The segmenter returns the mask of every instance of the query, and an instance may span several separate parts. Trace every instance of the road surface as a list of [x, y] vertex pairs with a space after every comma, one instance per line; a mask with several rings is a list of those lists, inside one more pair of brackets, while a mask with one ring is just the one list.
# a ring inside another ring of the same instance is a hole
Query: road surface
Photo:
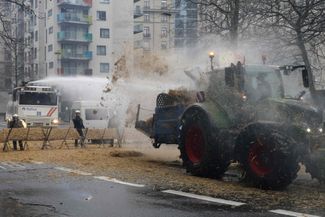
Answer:
[[160, 191], [140, 185], [129, 183], [124, 183], [114, 179], [110, 180], [104, 177], [98, 176], [80, 171], [75, 171], [68, 168], [54, 166], [38, 163], [22, 163], [6, 162], [2, 161], [0, 164], [0, 180], [2, 184], [0, 186], [0, 216], [45, 216], [52, 217], [57, 216], [64, 217], [68, 216], [89, 217], [107, 217], [144, 217], [148, 216], [157, 217], [175, 216], [179, 217], [204, 216], [214, 217], [221, 216], [282, 216], [277, 214], [272, 213], [268, 210], [256, 210], [248, 205], [239, 203], [227, 204], [230, 201], [208, 201], [201, 198], [191, 198], [191, 195], [177, 195], [179, 191]]

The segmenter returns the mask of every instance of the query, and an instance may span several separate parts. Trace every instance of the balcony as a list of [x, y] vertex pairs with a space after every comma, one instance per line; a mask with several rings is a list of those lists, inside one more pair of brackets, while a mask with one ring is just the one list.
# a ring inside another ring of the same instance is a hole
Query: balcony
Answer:
[[140, 24], [136, 25], [134, 27], [134, 34], [140, 33], [143, 32], [143, 26]]
[[88, 61], [92, 59], [92, 52], [90, 51], [86, 51], [80, 54], [81, 53], [77, 53], [74, 51], [62, 50], [61, 60], [83, 60]]
[[80, 75], [83, 75], [92, 76], [93, 72], [93, 70], [88, 68], [78, 67], [64, 67], [62, 68], [57, 68], [57, 75], [62, 76]]
[[66, 31], [62, 31], [57, 33], [58, 41], [61, 42], [69, 42], [84, 43], [88, 43], [92, 42], [92, 35], [91, 33], [73, 32]]
[[61, 13], [57, 15], [57, 19], [58, 23], [66, 23], [79, 24], [83, 24], [88, 25], [92, 24], [92, 17], [90, 16], [80, 14], [68, 13]]
[[74, 7], [76, 6], [85, 7], [89, 8], [92, 7], [92, 0], [57, 0], [58, 5], [61, 6], [70, 6]]
[[134, 19], [135, 19], [139, 17], [143, 16], [143, 12], [139, 9], [135, 9], [134, 12]]
[[143, 6], [143, 12], [148, 13], [152, 12], [161, 13], [165, 13], [169, 16], [171, 16], [171, 15], [176, 13], [180, 11], [181, 10], [176, 10], [176, 9], [172, 7], [173, 8], [164, 7], [150, 8], [150, 6]]

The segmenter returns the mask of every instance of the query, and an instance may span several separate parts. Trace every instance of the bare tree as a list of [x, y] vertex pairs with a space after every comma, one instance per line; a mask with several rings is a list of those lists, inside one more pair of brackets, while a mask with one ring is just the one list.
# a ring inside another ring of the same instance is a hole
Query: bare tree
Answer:
[[237, 48], [238, 41], [239, 37], [245, 35], [245, 31], [249, 30], [250, 25], [254, 22], [257, 17], [252, 12], [252, 7], [255, 7], [254, 4], [251, 4], [251, 0], [190, 0], [190, 1], [199, 5], [200, 23], [201, 21], [202, 30], [209, 33], [214, 33], [225, 38], [232, 43], [233, 48]]
[[19, 80], [24, 80], [23, 72], [24, 68], [24, 49], [27, 45], [25, 44], [24, 37], [24, 14], [27, 13], [34, 14], [33, 10], [30, 7], [28, 0], [0, 0], [0, 42], [9, 52], [12, 62], [12, 71], [15, 82], [14, 81], [14, 86], [18, 85]]
[[324, 31], [325, 23], [325, 11], [324, 9], [325, 5], [324, 0], [260, 0], [259, 3], [259, 7], [256, 11], [256, 16], [260, 17], [263, 22], [259, 24], [261, 28], [266, 28], [270, 30], [289, 46], [295, 46], [299, 48], [300, 54], [308, 72], [308, 77], [311, 85], [310, 88], [312, 92], [315, 91], [314, 80], [312, 73], [312, 69], [308, 52], [308, 47], [309, 43], [316, 40], [317, 42], [321, 38]]

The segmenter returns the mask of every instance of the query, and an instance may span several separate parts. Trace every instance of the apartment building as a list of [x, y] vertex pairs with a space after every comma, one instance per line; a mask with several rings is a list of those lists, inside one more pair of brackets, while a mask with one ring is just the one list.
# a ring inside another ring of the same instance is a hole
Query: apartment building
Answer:
[[194, 46], [197, 43], [198, 39], [198, 27], [199, 29], [198, 21], [199, 17], [198, 16], [198, 5], [190, 1], [182, 0], [175, 0], [175, 8], [177, 12], [175, 16], [175, 48], [179, 48], [190, 47]]
[[133, 13], [134, 23], [134, 27], [133, 31], [134, 35], [134, 46], [135, 52], [142, 52], [143, 46], [143, 26], [144, 22], [143, 9], [143, 0], [134, 0], [134, 9]]
[[174, 47], [174, 36], [175, 32], [174, 30], [175, 20], [175, 16], [176, 12], [174, 2], [173, 0], [144, 0], [143, 3], [143, 49], [148, 52], [155, 53], [160, 53], [164, 51]]
[[37, 0], [29, 0], [30, 7], [36, 12], [33, 14], [27, 14], [24, 18], [26, 27], [25, 30], [25, 38], [26, 42], [29, 46], [25, 50], [25, 70], [26, 74], [32, 74], [31, 79], [37, 79], [55, 75], [62, 76], [85, 75], [101, 77], [105, 77], [114, 70], [114, 62], [119, 59], [127, 46], [133, 46], [133, 1], [127, 2], [104, 0], [49, 0], [45, 1]]
[[[18, 73], [18, 66], [17, 69], [17, 75], [18, 76], [14, 77], [15, 73], [13, 73], [15, 68], [17, 68], [12, 64], [13, 62], [13, 58], [12, 53], [10, 48], [1, 37], [0, 39], [0, 94], [0, 116], [4, 116], [9, 98], [8, 92], [11, 91], [12, 87], [14, 86], [14, 82], [18, 82], [20, 78], [19, 74]], [[1, 33], [5, 33], [7, 30], [10, 35], [14, 30], [11, 27], [12, 20], [10, 19], [5, 20], [3, 16], [2, 19], [1, 23], [2, 23], [9, 29], [4, 29], [4, 26], [0, 25], [0, 29]], [[2, 15], [3, 15], [9, 18], [10, 17], [11, 5], [8, 3], [1, 0], [0, 2], [0, 6], [2, 9]], [[8, 25], [5, 24], [7, 23]]]

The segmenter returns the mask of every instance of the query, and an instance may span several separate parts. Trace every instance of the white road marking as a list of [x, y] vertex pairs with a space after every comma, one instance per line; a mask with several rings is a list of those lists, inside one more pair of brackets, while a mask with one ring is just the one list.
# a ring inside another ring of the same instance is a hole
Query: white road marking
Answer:
[[37, 161], [29, 161], [34, 164], [41, 165], [45, 163], [38, 161]]
[[95, 180], [96, 179], [102, 180], [115, 183], [131, 186], [136, 187], [145, 187], [145, 185], [132, 183], [126, 182], [113, 178], [102, 176], [94, 176]]
[[300, 217], [319, 217], [321, 216], [307, 214], [301, 213], [290, 211], [279, 209], [275, 209], [277, 210], [269, 210], [269, 212], [276, 213], [276, 214], [280, 214], [289, 216]]
[[1, 169], [6, 170], [7, 170], [5, 167], [1, 166], [0, 167]]
[[16, 167], [6, 162], [1, 162], [2, 165], [12, 168], [16, 168]]
[[13, 161], [8, 161], [8, 164], [10, 164], [16, 167], [23, 168], [21, 169], [26, 169], [26, 167], [19, 164], [20, 163], [11, 162]]
[[86, 172], [85, 172], [78, 170], [71, 169], [63, 167], [55, 167], [54, 169], [60, 170], [62, 171], [74, 173], [80, 175], [89, 176], [93, 174]]
[[228, 200], [227, 200], [216, 198], [211, 197], [202, 195], [197, 195], [195, 194], [178, 191], [172, 190], [166, 190], [161, 192], [166, 193], [167, 193], [176, 195], [186, 197], [202, 200], [222, 204], [234, 206], [240, 206], [245, 204], [245, 203]]

